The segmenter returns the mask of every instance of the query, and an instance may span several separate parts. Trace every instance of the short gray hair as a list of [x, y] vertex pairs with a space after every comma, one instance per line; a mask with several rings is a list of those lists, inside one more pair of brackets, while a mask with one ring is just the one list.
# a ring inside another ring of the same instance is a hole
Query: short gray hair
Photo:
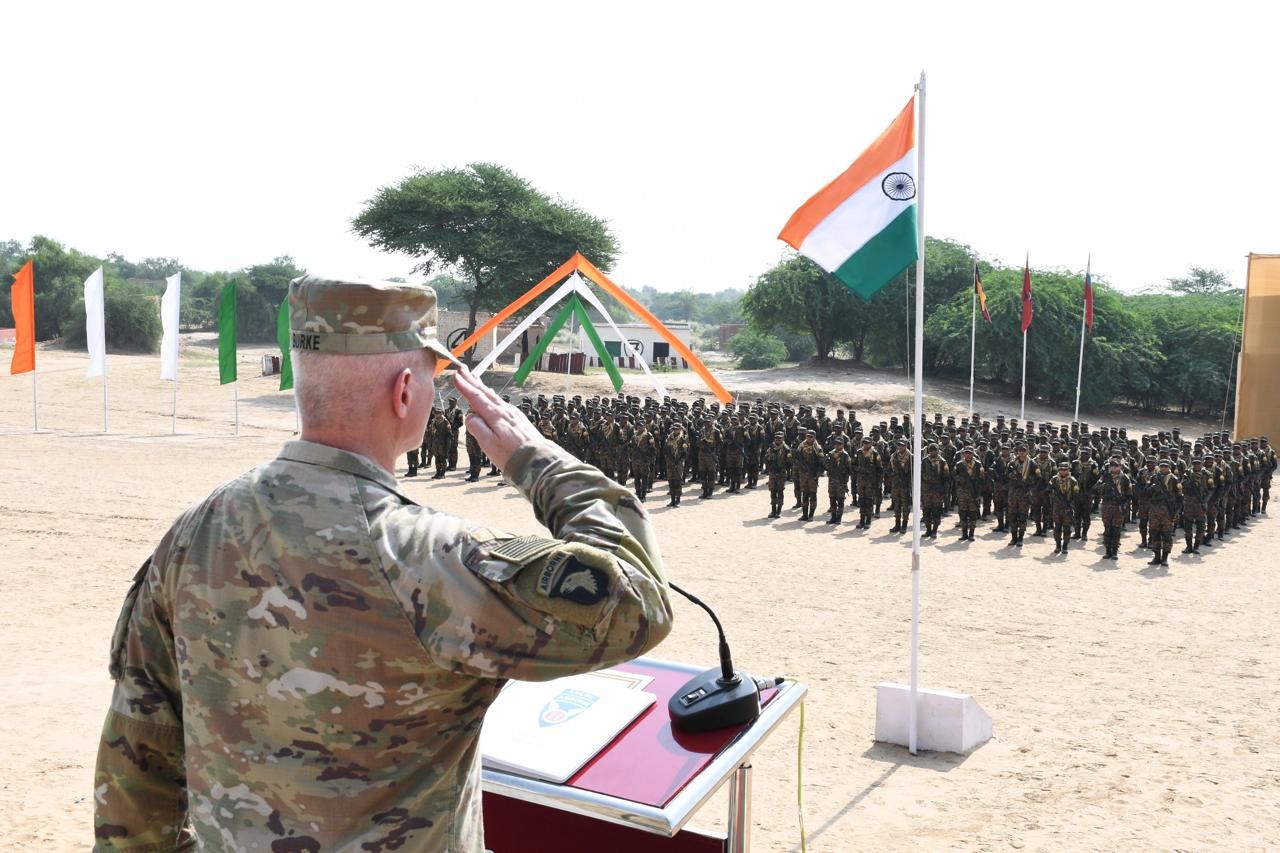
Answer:
[[435, 356], [427, 348], [409, 351], [360, 355], [352, 355], [296, 350], [291, 353], [295, 384], [295, 399], [302, 424], [314, 427], [337, 427], [361, 423], [381, 403], [392, 382], [406, 367], [430, 381], [435, 367]]

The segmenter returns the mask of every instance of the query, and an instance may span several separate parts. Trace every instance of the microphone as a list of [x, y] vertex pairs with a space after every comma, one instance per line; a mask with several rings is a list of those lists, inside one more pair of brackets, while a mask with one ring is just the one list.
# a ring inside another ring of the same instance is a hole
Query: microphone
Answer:
[[760, 713], [760, 683], [745, 673], [734, 669], [728, 644], [722, 625], [710, 607], [692, 594], [669, 582], [671, 588], [708, 613], [717, 628], [719, 639], [719, 667], [710, 669], [689, 680], [667, 703], [673, 726], [684, 731], [698, 732], [747, 723], [756, 719]]

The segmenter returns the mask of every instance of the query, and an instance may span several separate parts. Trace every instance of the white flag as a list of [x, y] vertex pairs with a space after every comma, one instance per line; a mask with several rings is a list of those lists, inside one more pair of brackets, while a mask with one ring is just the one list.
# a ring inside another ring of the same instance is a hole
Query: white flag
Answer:
[[105, 338], [104, 291], [103, 267], [99, 268], [89, 276], [84, 283], [84, 300], [86, 315], [86, 324], [85, 328], [89, 362], [86, 372], [87, 377], [101, 376], [105, 374], [106, 367], [105, 362], [106, 349]]
[[167, 286], [161, 301], [162, 338], [161, 347], [161, 379], [177, 380], [180, 300], [180, 282], [181, 274], [177, 273], [166, 279]]

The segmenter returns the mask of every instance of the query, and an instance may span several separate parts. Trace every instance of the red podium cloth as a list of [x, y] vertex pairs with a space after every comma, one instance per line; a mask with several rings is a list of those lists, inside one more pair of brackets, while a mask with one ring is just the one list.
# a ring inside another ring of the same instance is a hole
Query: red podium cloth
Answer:
[[[745, 725], [698, 733], [677, 732], [672, 728], [667, 703], [692, 676], [686, 668], [649, 660], [619, 664], [616, 669], [652, 677], [653, 681], [644, 689], [657, 695], [657, 702], [640, 716], [607, 747], [566, 782], [567, 786], [596, 792], [660, 808], [664, 806], [726, 747], [746, 729]], [[777, 693], [771, 689], [762, 693], [762, 703], [767, 704]]]

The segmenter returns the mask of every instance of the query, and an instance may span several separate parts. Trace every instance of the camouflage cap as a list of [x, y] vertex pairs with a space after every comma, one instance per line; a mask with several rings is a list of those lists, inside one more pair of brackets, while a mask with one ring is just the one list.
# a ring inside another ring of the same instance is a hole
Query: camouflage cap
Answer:
[[291, 335], [291, 349], [349, 355], [362, 355], [409, 351], [425, 348], [447, 361], [457, 362], [439, 338], [435, 292], [430, 286], [354, 279], [334, 279], [308, 274], [291, 280], [288, 295]]

